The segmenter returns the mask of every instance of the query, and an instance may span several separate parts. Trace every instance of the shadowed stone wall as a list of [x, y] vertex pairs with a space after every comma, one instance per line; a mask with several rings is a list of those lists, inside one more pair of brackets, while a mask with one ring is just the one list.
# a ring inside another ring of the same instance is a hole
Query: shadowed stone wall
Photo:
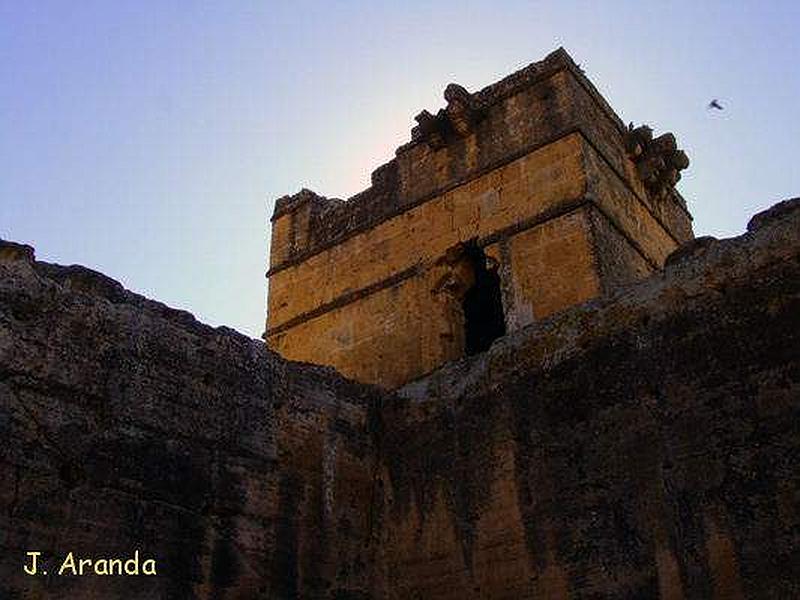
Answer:
[[[519, 330], [495, 343], [489, 352], [451, 364], [391, 395], [344, 380], [330, 370], [281, 360], [253, 339], [199, 324], [189, 315], [135, 295], [89, 269], [34, 263], [29, 247], [0, 243], [0, 598], [247, 598], [372, 599], [633, 598], [793, 598], [800, 589], [800, 410], [800, 201], [794, 199], [755, 217], [745, 235], [729, 240], [698, 239], [671, 255], [663, 272]], [[72, 551], [84, 557], [129, 556], [135, 549], [158, 560], [157, 577], [30, 577], [21, 572], [25, 551], [42, 551], [48, 564]]]
[[[0, 598], [289, 598], [348, 597], [347, 590], [368, 588], [372, 454], [365, 428], [366, 407], [375, 394], [369, 388], [348, 382], [328, 369], [285, 362], [258, 342], [224, 328], [214, 329], [196, 322], [192, 316], [127, 292], [118, 283], [88, 269], [33, 263], [31, 249], [6, 243], [0, 247], [0, 440]], [[157, 577], [55, 577], [59, 564], [70, 550], [80, 557], [129, 557], [135, 550], [157, 560]], [[27, 577], [21, 569], [27, 551], [42, 551], [48, 576]]]
[[496, 343], [488, 353], [452, 364], [400, 390], [403, 399], [385, 405], [380, 443], [383, 488], [381, 561], [382, 598], [787, 598], [800, 597], [800, 210], [797, 199], [754, 217], [747, 234], [727, 241], [701, 237], [669, 258], [665, 271], [607, 297], [578, 306]]

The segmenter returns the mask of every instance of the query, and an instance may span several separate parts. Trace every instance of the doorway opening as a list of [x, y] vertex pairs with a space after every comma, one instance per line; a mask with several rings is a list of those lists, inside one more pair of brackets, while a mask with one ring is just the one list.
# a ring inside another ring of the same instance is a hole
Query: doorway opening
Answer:
[[494, 340], [505, 335], [506, 330], [502, 302], [500, 278], [495, 267], [491, 269], [487, 263], [487, 257], [483, 250], [473, 242], [465, 245], [465, 255], [472, 267], [475, 279], [475, 283], [467, 291], [462, 301], [465, 329], [465, 351], [467, 355], [472, 355], [488, 350]]

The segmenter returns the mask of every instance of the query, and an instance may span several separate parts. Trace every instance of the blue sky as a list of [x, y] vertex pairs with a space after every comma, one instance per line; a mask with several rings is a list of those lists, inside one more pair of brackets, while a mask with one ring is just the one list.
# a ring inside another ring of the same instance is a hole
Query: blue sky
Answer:
[[[367, 186], [372, 169], [392, 157], [396, 147], [408, 140], [415, 113], [441, 108], [443, 87], [453, 80], [474, 91], [564, 45], [625, 121], [646, 122], [659, 131], [672, 130], [693, 161], [679, 186], [695, 217], [695, 233], [728, 236], [742, 232], [750, 214], [800, 192], [798, 141], [800, 137], [800, 2], [777, 2], [329, 2], [65, 2], [0, 0], [0, 237], [35, 245], [39, 259], [68, 264], [81, 263], [114, 277], [133, 290], [190, 311], [206, 323], [228, 325], [257, 338], [263, 330], [269, 218], [275, 198], [307, 186], [327, 196], [347, 197]], [[726, 107], [724, 112], [708, 112], [705, 104], [716, 96]]]

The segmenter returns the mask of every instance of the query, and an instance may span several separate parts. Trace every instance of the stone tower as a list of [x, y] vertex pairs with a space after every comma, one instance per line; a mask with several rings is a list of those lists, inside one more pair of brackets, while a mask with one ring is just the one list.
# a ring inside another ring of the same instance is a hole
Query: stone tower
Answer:
[[445, 88], [446, 107], [435, 114], [420, 112], [409, 143], [396, 150], [396, 157], [372, 173], [372, 186], [346, 201], [326, 198], [307, 190], [277, 200], [272, 220], [267, 326], [264, 336], [269, 346], [290, 359], [331, 365], [353, 379], [393, 388], [421, 376], [454, 359], [487, 349], [495, 338], [658, 270], [675, 247], [694, 237], [685, 201], [674, 188], [689, 160], [669, 133], [654, 138], [649, 127], [625, 126], [565, 50], [561, 49], [475, 94], [453, 83]]

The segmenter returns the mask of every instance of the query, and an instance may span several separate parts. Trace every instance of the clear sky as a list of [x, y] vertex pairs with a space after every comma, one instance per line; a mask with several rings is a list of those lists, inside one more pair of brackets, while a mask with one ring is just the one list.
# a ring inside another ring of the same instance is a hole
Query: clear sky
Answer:
[[[800, 34], [800, 2], [648, 2], [497, 2], [379, 2], [111, 1], [0, 0], [0, 237], [35, 245], [38, 259], [93, 267], [121, 281], [128, 288], [189, 311], [210, 324], [226, 324], [257, 338], [263, 331], [269, 215], [275, 198], [307, 186], [327, 196], [347, 197], [367, 186], [370, 173], [408, 139], [415, 113], [441, 108], [443, 87], [453, 80], [474, 91], [564, 45], [624, 120], [649, 123], [657, 132], [673, 131], [693, 162], [679, 186], [695, 217], [695, 233], [728, 236], [742, 232], [750, 214], [800, 192]], [[711, 98], [720, 98], [724, 112], [706, 110]]]

